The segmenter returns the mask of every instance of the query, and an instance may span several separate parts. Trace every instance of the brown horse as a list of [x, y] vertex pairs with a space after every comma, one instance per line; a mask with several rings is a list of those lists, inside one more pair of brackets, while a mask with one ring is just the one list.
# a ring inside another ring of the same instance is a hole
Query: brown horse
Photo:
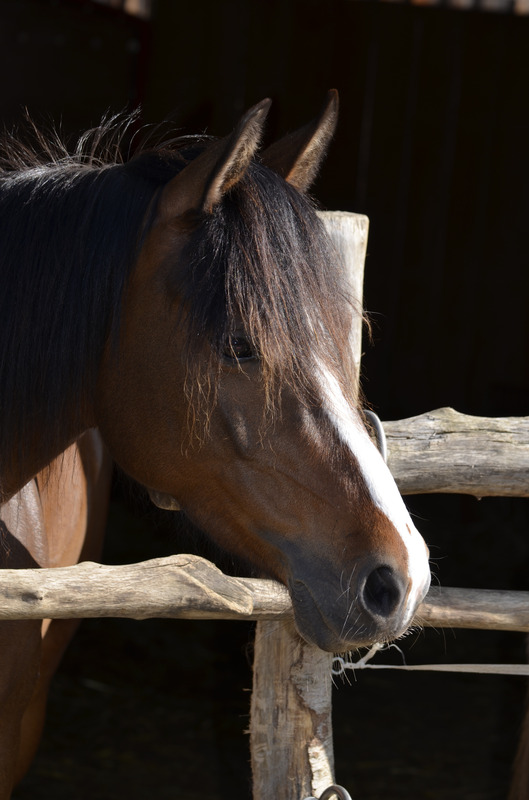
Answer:
[[[138, 152], [127, 164], [117, 160], [117, 146], [102, 147], [104, 128], [87, 135], [72, 156], [40, 139], [41, 156], [12, 142], [0, 181], [1, 271], [0, 323], [3, 327], [0, 384], [3, 423], [0, 438], [0, 490], [3, 503], [2, 566], [66, 565], [97, 553], [108, 488], [108, 464], [102, 444], [125, 472], [147, 487], [154, 501], [163, 507], [179, 508], [222, 547], [289, 587], [299, 634], [324, 649], [342, 651], [401, 635], [430, 584], [427, 551], [408, 514], [390, 474], [367, 433], [357, 408], [350, 331], [355, 310], [344, 273], [306, 191], [315, 177], [335, 127], [338, 97], [332, 91], [319, 118], [257, 155], [269, 100], [252, 107], [227, 139], [185, 139]], [[8, 798], [17, 775], [24, 771], [38, 740], [48, 682], [72, 629], [69, 623], [38, 624], [18, 621], [0, 625], [2, 656], [0, 663], [0, 800]]]

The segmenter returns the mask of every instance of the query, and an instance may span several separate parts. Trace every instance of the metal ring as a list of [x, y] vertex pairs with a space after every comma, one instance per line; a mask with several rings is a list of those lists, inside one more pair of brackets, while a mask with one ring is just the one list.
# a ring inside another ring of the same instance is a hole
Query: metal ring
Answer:
[[378, 448], [383, 458], [385, 463], [387, 463], [387, 441], [384, 429], [381, 421], [377, 415], [372, 411], [368, 409], [364, 409], [364, 413], [371, 423], [374, 429]]
[[[352, 800], [350, 795], [346, 789], [342, 786], [333, 784], [326, 788], [321, 795], [319, 800], [327, 800], [335, 794], [340, 800]], [[313, 797], [309, 797], [304, 800], [318, 800]]]
[[339, 785], [331, 785], [321, 794], [320, 800], [326, 800], [334, 794], [341, 800], [351, 800], [351, 796], [345, 788]]

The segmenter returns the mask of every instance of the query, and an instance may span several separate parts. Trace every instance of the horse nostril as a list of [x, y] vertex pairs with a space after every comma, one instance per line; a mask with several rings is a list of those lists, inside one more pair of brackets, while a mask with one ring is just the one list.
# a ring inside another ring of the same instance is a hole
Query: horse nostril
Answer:
[[363, 590], [363, 598], [366, 609], [372, 613], [382, 617], [388, 617], [397, 609], [401, 602], [403, 594], [400, 583], [392, 568], [387, 566], [381, 566], [372, 571], [367, 578]]

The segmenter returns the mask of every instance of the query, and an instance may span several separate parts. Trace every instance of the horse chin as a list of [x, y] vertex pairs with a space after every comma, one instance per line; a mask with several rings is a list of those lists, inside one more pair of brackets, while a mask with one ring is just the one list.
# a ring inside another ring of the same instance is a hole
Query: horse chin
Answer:
[[317, 621], [321, 624], [315, 625], [312, 620], [307, 624], [306, 619], [300, 619], [296, 613], [294, 614], [296, 628], [298, 633], [307, 644], [317, 647], [322, 650], [332, 653], [342, 653], [361, 648], [371, 646], [378, 637], [367, 635], [361, 635], [350, 638], [343, 638], [335, 631], [327, 625], [322, 618]]
[[158, 507], [165, 510], [180, 511], [181, 507], [178, 501], [172, 496], [168, 494], [149, 489], [148, 491], [151, 501]]

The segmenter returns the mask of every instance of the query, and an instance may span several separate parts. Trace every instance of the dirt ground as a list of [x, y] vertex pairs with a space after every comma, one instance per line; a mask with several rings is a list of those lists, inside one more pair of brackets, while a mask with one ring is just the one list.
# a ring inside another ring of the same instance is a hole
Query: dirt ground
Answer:
[[[251, 684], [252, 624], [228, 622], [85, 620], [67, 654], [52, 689], [44, 741], [31, 770], [14, 795], [14, 800], [101, 800], [180, 797], [186, 800], [247, 800], [251, 795], [247, 728]], [[525, 679], [490, 676], [361, 671], [336, 682], [333, 702], [336, 778], [356, 800], [497, 800], [505, 798], [526, 688]], [[438, 549], [438, 572], [443, 584], [516, 588], [527, 563], [527, 547], [521, 533], [526, 526], [527, 508], [500, 501], [479, 512], [464, 503], [442, 511], [446, 535], [441, 535], [437, 523], [423, 520], [432, 550]], [[401, 645], [408, 663], [474, 661], [523, 662], [525, 645], [522, 634], [430, 630], [405, 638]], [[115, 503], [104, 560], [110, 563], [133, 561], [187, 549], [157, 523], [146, 537], [151, 521], [131, 516]], [[510, 519], [509, 559], [498, 560], [506, 545], [504, 521]], [[472, 579], [456, 582], [459, 568]], [[399, 653], [390, 653], [391, 662], [399, 663]], [[435, 504], [426, 511], [435, 517]]]

